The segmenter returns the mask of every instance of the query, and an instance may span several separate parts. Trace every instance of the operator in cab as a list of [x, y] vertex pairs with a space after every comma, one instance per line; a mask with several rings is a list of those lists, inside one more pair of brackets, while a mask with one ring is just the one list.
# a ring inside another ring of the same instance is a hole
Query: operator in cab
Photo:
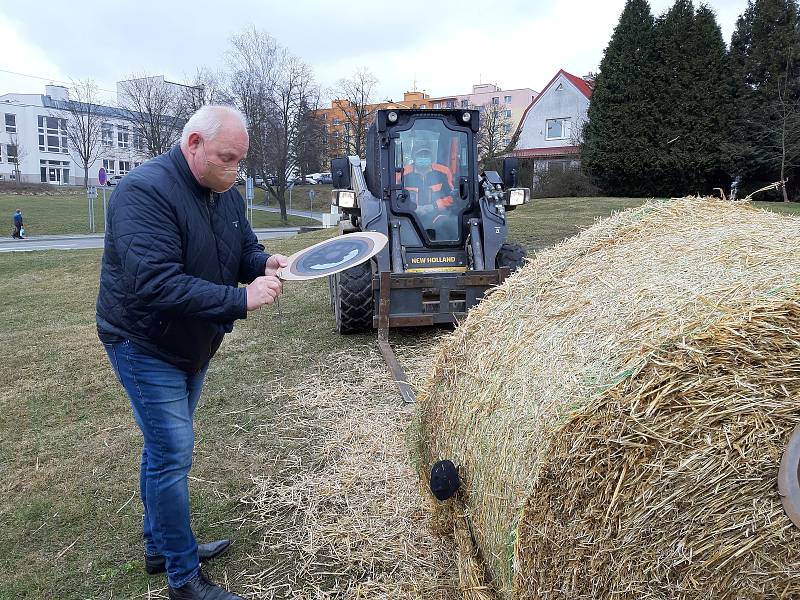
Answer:
[[405, 176], [404, 187], [410, 193], [411, 199], [416, 205], [416, 211], [418, 215], [432, 215], [432, 213], [442, 212], [453, 205], [453, 195], [452, 174], [446, 166], [433, 162], [433, 156], [430, 149], [424, 146], [414, 151], [412, 167]]

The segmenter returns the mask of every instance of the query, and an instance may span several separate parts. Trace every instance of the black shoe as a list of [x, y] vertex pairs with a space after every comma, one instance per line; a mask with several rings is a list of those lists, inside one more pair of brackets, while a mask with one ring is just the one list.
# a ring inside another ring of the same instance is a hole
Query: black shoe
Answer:
[[[205, 562], [217, 557], [224, 553], [230, 545], [231, 541], [228, 539], [224, 539], [208, 543], [198, 544], [198, 557], [201, 562]], [[165, 557], [161, 555], [149, 555], [145, 554], [145, 568], [148, 574], [153, 575], [165, 572], [166, 568]]]
[[228, 592], [223, 588], [213, 584], [201, 570], [198, 575], [182, 586], [178, 588], [169, 587], [168, 594], [170, 600], [243, 600], [241, 597]]

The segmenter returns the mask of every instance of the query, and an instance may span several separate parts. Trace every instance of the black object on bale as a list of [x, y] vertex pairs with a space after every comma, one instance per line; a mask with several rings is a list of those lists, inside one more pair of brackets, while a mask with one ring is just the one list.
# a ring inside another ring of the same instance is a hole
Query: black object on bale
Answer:
[[430, 485], [431, 491], [436, 498], [441, 501], [447, 500], [453, 496], [460, 487], [460, 479], [455, 465], [449, 460], [440, 460], [433, 465], [431, 470]]

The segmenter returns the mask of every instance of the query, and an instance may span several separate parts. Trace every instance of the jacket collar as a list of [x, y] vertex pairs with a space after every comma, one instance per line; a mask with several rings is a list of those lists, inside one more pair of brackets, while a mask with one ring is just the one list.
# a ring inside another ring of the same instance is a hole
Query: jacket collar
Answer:
[[169, 151], [170, 158], [177, 168], [178, 172], [192, 191], [196, 194], [206, 197], [211, 193], [210, 189], [200, 184], [191, 171], [181, 149], [180, 144], [175, 144]]

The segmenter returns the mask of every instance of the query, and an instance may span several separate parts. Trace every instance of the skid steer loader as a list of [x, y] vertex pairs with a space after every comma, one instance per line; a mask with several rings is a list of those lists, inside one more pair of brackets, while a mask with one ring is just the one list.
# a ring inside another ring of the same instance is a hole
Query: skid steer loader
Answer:
[[529, 201], [530, 189], [517, 187], [518, 159], [505, 158], [502, 178], [495, 170], [479, 173], [476, 140], [480, 116], [478, 110], [379, 110], [367, 131], [366, 161], [355, 156], [332, 159], [331, 168], [333, 183], [332, 202], [343, 215], [339, 234], [361, 231], [381, 232], [389, 237], [389, 244], [371, 260], [328, 278], [337, 331], [345, 334], [377, 329], [379, 347], [407, 402], [415, 400], [388, 341], [388, 330], [393, 327], [429, 326], [460, 321], [491, 287], [496, 286], [521, 265], [526, 254], [522, 246], [507, 242], [507, 212]]

